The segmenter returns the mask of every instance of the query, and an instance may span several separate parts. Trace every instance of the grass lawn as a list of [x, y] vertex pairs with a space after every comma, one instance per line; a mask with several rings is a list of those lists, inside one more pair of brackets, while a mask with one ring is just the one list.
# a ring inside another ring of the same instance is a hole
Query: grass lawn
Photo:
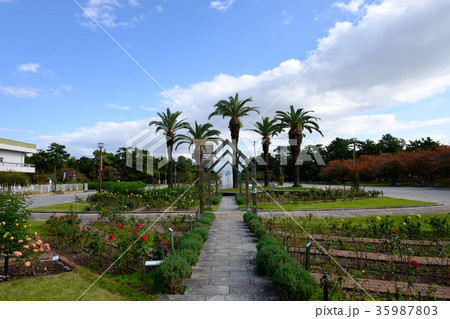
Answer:
[[[349, 201], [327, 202], [316, 202], [318, 203], [310, 202], [307, 203], [301, 202], [297, 204], [292, 203], [280, 203], [282, 207], [286, 210], [294, 210], [303, 209], [307, 210], [312, 209], [322, 209], [345, 208], [357, 208], [378, 207], [401, 206], [407, 206], [420, 205], [435, 204], [431, 202], [427, 202], [394, 198], [388, 197], [380, 197], [376, 198], [372, 198]], [[258, 204], [257, 207], [263, 209], [269, 210], [271, 209], [275, 210], [278, 209], [282, 209], [275, 203], [268, 204]], [[242, 209], [245, 209], [245, 204], [238, 206]]]
[[[38, 277], [26, 279], [21, 279], [1, 284], [0, 295], [0, 300], [5, 301], [13, 301], [17, 300], [24, 301], [74, 301], [96, 280], [96, 276], [88, 272], [83, 267], [69, 272], [56, 275]], [[80, 299], [84, 301], [121, 301], [144, 300], [156, 300], [159, 296], [148, 296], [131, 288], [107, 280], [102, 278]]]
[[[89, 204], [81, 202], [71, 202], [69, 203], [57, 204], [48, 206], [38, 207], [29, 209], [29, 210], [34, 211], [49, 211], [51, 212], [55, 211], [59, 212], [60, 211], [69, 211], [73, 210], [74, 212], [85, 211], [86, 211], [86, 207], [90, 206]], [[73, 205], [73, 207], [70, 206]]]
[[45, 221], [27, 220], [27, 225], [32, 225], [28, 229], [31, 234], [33, 234], [36, 232], [39, 234], [41, 234], [43, 226], [45, 225], [46, 221]]

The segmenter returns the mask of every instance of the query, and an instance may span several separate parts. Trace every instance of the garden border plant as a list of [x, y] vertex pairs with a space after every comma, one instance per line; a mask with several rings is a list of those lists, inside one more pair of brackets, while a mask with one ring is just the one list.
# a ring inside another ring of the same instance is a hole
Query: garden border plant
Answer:
[[256, 271], [263, 275], [266, 274], [270, 279], [275, 292], [283, 300], [310, 300], [314, 293], [317, 287], [314, 277], [309, 274], [298, 261], [291, 257], [282, 244], [272, 235], [268, 235], [266, 229], [255, 214], [251, 212], [248, 212], [243, 215], [244, 220], [248, 226], [250, 230], [258, 240], [257, 246], [256, 265]]
[[215, 218], [215, 214], [207, 212], [201, 215], [194, 225], [193, 229], [185, 233], [179, 240], [175, 251], [156, 268], [154, 275], [154, 281], [155, 289], [162, 293], [181, 293], [183, 280], [190, 277], [192, 273], [192, 267], [197, 262], [203, 246], [203, 244], [207, 239], [211, 225]]

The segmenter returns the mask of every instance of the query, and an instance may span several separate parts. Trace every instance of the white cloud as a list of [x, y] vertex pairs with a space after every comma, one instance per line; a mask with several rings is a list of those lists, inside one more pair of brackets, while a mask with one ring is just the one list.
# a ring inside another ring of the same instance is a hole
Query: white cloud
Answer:
[[291, 23], [294, 18], [290, 15], [288, 14], [286, 10], [284, 10], [282, 11], [284, 18], [282, 22], [282, 24], [287, 25], [291, 24]]
[[126, 110], [130, 109], [130, 106], [121, 106], [113, 104], [106, 104], [106, 107], [113, 109], [120, 110]]
[[36, 73], [39, 71], [40, 65], [41, 64], [35, 63], [27, 63], [17, 66], [17, 67], [19, 71], [29, 72], [33, 72]]
[[156, 11], [160, 13], [164, 11], [164, 9], [162, 5], [158, 5], [155, 7]]
[[0, 91], [2, 94], [15, 96], [16, 97], [21, 97], [19, 98], [25, 97], [34, 98], [39, 96], [40, 94], [40, 90], [35, 88], [21, 87], [13, 87], [7, 86], [9, 87], [4, 87], [0, 86]]
[[[208, 121], [205, 109], [212, 110], [212, 106], [219, 100], [240, 92], [241, 98], [253, 97], [253, 101], [250, 105], [259, 106], [264, 112], [294, 81], [298, 80], [264, 116], [274, 116], [276, 110], [286, 110], [291, 105], [316, 110], [316, 115], [322, 118], [322, 122], [337, 123], [342, 119], [386, 109], [401, 104], [416, 102], [441, 92], [450, 85], [450, 40], [450, 20], [448, 14], [443, 14], [450, 12], [450, 2], [446, 0], [417, 0], [413, 2], [386, 0], [382, 3], [369, 8], [359, 23], [352, 28], [318, 61], [318, 56], [324, 51], [349, 28], [351, 22], [340, 22], [330, 29], [327, 36], [318, 40], [316, 50], [312, 51], [307, 59], [303, 61], [293, 59], [282, 62], [279, 66], [256, 75], [246, 74], [239, 76], [219, 74], [210, 81], [195, 83], [188, 87], [175, 87], [167, 91], [171, 96], [198, 121], [203, 122]], [[413, 124], [402, 124], [391, 120], [387, 126], [379, 126], [375, 120], [381, 118], [371, 116], [364, 122], [369, 124], [361, 132], [368, 133], [379, 132], [382, 127], [387, 131], [403, 128], [413, 128]], [[224, 132], [228, 132], [228, 122], [215, 117], [210, 121]], [[339, 132], [324, 124], [324, 134], [336, 134]], [[167, 99], [164, 104], [179, 110], [179, 107]], [[302, 72], [315, 61], [313, 67], [299, 79]], [[256, 120], [257, 116], [250, 116], [244, 124], [248, 127], [248, 122]], [[439, 124], [434, 122], [427, 122], [427, 127]], [[416, 114], [417, 120], [421, 124], [421, 114]]]
[[[132, 26], [141, 19], [134, 16], [126, 20], [119, 22], [117, 18], [116, 11], [119, 9], [123, 8], [123, 5], [116, 0], [89, 0], [84, 8], [83, 17], [87, 19], [81, 23], [84, 26], [86, 26], [92, 29], [97, 29], [97, 24], [93, 20], [97, 21], [101, 25], [105, 27], [115, 28], [120, 27], [127, 27]], [[137, 7], [139, 4], [137, 0], [129, 0], [128, 4], [133, 7]]]
[[351, 0], [347, 3], [343, 2], [335, 3], [332, 5], [339, 8], [345, 11], [348, 11], [354, 14], [356, 14], [360, 12], [360, 7], [364, 4], [364, 0]]
[[220, 11], [225, 11], [229, 9], [232, 5], [234, 1], [235, 0], [226, 0], [222, 1], [211, 1], [210, 6], [210, 7]]

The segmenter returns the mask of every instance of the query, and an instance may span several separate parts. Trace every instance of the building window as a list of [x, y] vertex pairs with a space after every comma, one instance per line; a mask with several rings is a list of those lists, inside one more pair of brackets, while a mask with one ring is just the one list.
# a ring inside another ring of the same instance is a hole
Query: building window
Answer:
[[0, 163], [3, 163], [3, 157], [0, 157]]

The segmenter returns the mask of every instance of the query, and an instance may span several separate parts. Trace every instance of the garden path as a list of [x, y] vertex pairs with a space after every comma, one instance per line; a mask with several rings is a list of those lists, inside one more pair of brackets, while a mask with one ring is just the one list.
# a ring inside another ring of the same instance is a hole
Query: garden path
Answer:
[[158, 300], [191, 301], [200, 301], [204, 300], [219, 301], [242, 301], [265, 300], [278, 300], [272, 289], [268, 278], [259, 275], [255, 272], [254, 267], [251, 263], [256, 257], [256, 246], [248, 229], [242, 218], [243, 213], [239, 211], [234, 197], [228, 197], [224, 196], [216, 213], [216, 219], [211, 226], [209, 238], [205, 243], [198, 262], [191, 277], [182, 283], [188, 287], [183, 295], [164, 295]]

